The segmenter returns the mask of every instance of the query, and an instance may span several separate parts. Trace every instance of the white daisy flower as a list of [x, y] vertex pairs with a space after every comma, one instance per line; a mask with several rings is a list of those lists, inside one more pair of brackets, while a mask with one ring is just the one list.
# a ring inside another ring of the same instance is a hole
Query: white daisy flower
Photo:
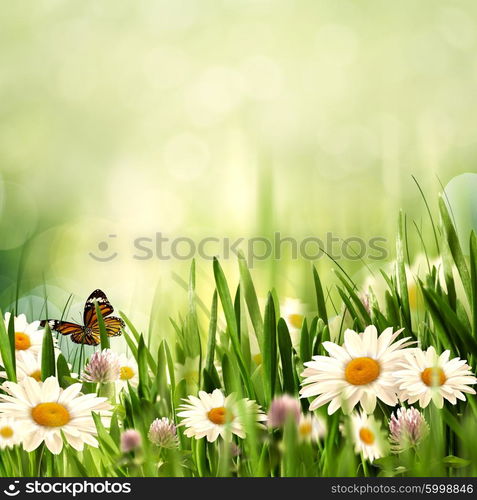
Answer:
[[0, 449], [11, 448], [21, 442], [23, 437], [23, 433], [20, 425], [13, 419], [0, 416]]
[[387, 444], [384, 438], [382, 430], [379, 423], [372, 417], [363, 412], [356, 412], [350, 415], [351, 431], [351, 436], [354, 443], [355, 451], [358, 454], [362, 454], [364, 458], [372, 462], [377, 459], [384, 456], [387, 451]]
[[[30, 351], [19, 351], [16, 356], [16, 371], [17, 383], [28, 377], [34, 378], [37, 382], [42, 382], [41, 375], [41, 359], [40, 355], [36, 355]], [[0, 371], [0, 377], [6, 379], [7, 375], [5, 371]], [[57, 358], [61, 351], [55, 348], [55, 357]], [[77, 374], [71, 373], [71, 378], [77, 378]], [[72, 365], [68, 363], [70, 370], [72, 369]]]
[[28, 377], [34, 378], [36, 381], [41, 382], [41, 358], [29, 351], [21, 351], [17, 354], [16, 361], [16, 369], [17, 381], [19, 382]]
[[418, 401], [421, 408], [427, 407], [431, 399], [438, 408], [443, 408], [444, 399], [455, 405], [458, 399], [466, 401], [464, 393], [473, 394], [477, 392], [468, 386], [477, 383], [477, 378], [473, 375], [467, 362], [457, 357], [450, 360], [450, 351], [446, 350], [439, 356], [432, 346], [425, 351], [418, 349], [411, 349], [400, 363], [401, 370], [396, 371], [395, 376], [401, 392], [400, 399], [412, 404]]
[[[21, 314], [14, 318], [15, 346], [16, 356], [20, 352], [28, 351], [35, 355], [40, 355], [42, 346], [44, 333], [44, 329], [39, 329], [40, 321], [35, 321], [29, 324], [24, 314]], [[11, 315], [8, 311], [4, 316], [5, 328], [8, 330]], [[54, 337], [53, 339], [56, 348], [57, 343], [56, 339]], [[0, 365], [2, 362], [0, 354]]]
[[285, 321], [289, 330], [293, 345], [297, 345], [299, 342], [299, 338], [306, 311], [306, 305], [298, 299], [286, 298], [284, 302], [280, 307], [280, 312], [281, 316]]
[[25, 433], [23, 439], [23, 448], [28, 452], [35, 450], [44, 442], [48, 449], [54, 454], [59, 454], [63, 447], [63, 435], [68, 444], [78, 451], [82, 451], [85, 443], [97, 448], [98, 443], [95, 437], [97, 431], [91, 412], [99, 412], [108, 426], [111, 407], [105, 398], [98, 398], [94, 393], [81, 396], [82, 383], [74, 384], [65, 389], [60, 388], [58, 381], [55, 377], [49, 377], [41, 384], [31, 377], [27, 377], [21, 383], [5, 382], [2, 387], [10, 394], [0, 396], [0, 416], [12, 418], [21, 425]]
[[366, 413], [372, 413], [375, 409], [377, 397], [387, 405], [394, 406], [398, 403], [393, 372], [399, 367], [398, 362], [401, 358], [406, 347], [412, 343], [408, 341], [409, 337], [396, 340], [402, 330], [393, 333], [393, 328], [387, 328], [379, 337], [375, 326], [368, 326], [363, 333], [357, 333], [349, 329], [345, 331], [344, 336], [345, 341], [343, 347], [331, 342], [324, 342], [323, 346], [331, 356], [313, 356], [313, 360], [305, 363], [305, 369], [300, 376], [305, 377], [300, 392], [302, 398], [318, 396], [310, 405], [310, 412], [328, 403], [328, 414], [332, 414], [342, 407], [345, 412], [351, 411], [359, 401]]
[[325, 435], [326, 431], [326, 422], [322, 417], [316, 416], [313, 414], [308, 414], [304, 415], [302, 414], [299, 421], [298, 426], [298, 435], [300, 440], [305, 441], [313, 441], [317, 442]]
[[241, 438], [245, 438], [245, 432], [243, 422], [243, 411], [259, 422], [266, 420], [266, 416], [260, 411], [260, 407], [254, 401], [247, 399], [237, 400], [233, 394], [226, 397], [219, 389], [216, 389], [210, 394], [200, 390], [198, 397], [191, 396], [183, 400], [187, 402], [181, 406], [178, 416], [184, 419], [181, 424], [186, 426], [185, 435], [188, 437], [198, 439], [206, 437], [209, 442], [215, 441], [220, 436], [225, 439], [227, 433], [234, 434]]
[[120, 371], [119, 378], [116, 383], [118, 391], [128, 388], [128, 382], [132, 387], [136, 387], [139, 383], [138, 367], [136, 362], [134, 358], [129, 358], [124, 354], [119, 355], [119, 361]]

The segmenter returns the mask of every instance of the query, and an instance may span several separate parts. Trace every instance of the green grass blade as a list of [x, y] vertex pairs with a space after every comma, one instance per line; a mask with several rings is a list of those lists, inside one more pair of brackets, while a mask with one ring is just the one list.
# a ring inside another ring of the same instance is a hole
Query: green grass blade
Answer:
[[218, 298], [217, 294], [217, 290], [214, 290], [213, 298], [212, 301], [208, 335], [207, 350], [205, 366], [205, 370], [209, 373], [211, 373], [214, 363], [215, 350], [216, 344], [217, 322]]
[[397, 280], [399, 285], [399, 289], [401, 301], [401, 309], [403, 317], [404, 326], [406, 326], [411, 333], [412, 327], [407, 280], [406, 274], [404, 250], [406, 241], [404, 228], [405, 226], [405, 217], [401, 211], [399, 215], [398, 232], [396, 245], [397, 271]]
[[466, 261], [460, 244], [456, 230], [453, 224], [447, 207], [442, 196], [439, 200], [439, 207], [443, 225], [448, 245], [450, 250], [459, 274], [469, 303], [472, 303], [472, 289], [470, 276]]
[[471, 299], [472, 317], [472, 333], [473, 337], [477, 340], [477, 237], [476, 233], [472, 230], [470, 240], [470, 259], [471, 281], [471, 292], [472, 301]]
[[41, 366], [41, 377], [44, 382], [48, 377], [56, 375], [56, 367], [55, 352], [52, 334], [51, 330], [49, 327], [48, 323], [46, 323], [45, 328], [43, 339], [42, 347]]
[[223, 271], [217, 259], [214, 258], [213, 268], [217, 289], [222, 305], [234, 354], [247, 392], [249, 397], [253, 399], [253, 395], [254, 393], [252, 383], [242, 355], [234, 307], [232, 301], [229, 288]]
[[110, 340], [107, 334], [107, 332], [102, 314], [99, 306], [97, 302], [95, 304], [96, 313], [98, 321], [98, 325], [100, 333], [100, 340], [101, 350], [108, 349], [110, 348]]
[[70, 384], [67, 378], [71, 378], [71, 373], [67, 362], [63, 354], [60, 354], [56, 362], [57, 370], [57, 376], [61, 387], [64, 388], [68, 387]]
[[148, 370], [147, 353], [148, 351], [142, 335], [141, 336], [138, 345], [138, 357], [137, 361], [138, 365], [138, 371], [139, 379], [138, 392], [141, 397], [148, 398], [150, 393], [149, 390], [149, 377]]
[[[15, 347], [11, 342], [11, 337], [9, 333], [5, 327], [4, 317], [2, 312], [0, 309], [0, 352], [3, 363], [7, 376], [8, 380], [16, 382], [15, 351]], [[10, 317], [13, 318], [13, 313]]]
[[313, 274], [315, 290], [317, 305], [318, 312], [318, 316], [322, 319], [325, 324], [328, 324], [328, 319], [325, 300], [322, 286], [320, 278], [315, 266], [313, 266]]
[[283, 382], [283, 388], [284, 392], [292, 395], [296, 392], [295, 388], [293, 371], [292, 352], [292, 344], [288, 328], [284, 319], [280, 318], [277, 329], [278, 335], [278, 344], [282, 368]]
[[140, 335], [140, 334], [126, 315], [126, 314], [121, 311], [119, 313], [120, 316], [124, 321], [126, 325], [129, 329], [133, 335], [137, 343], [139, 341]]
[[262, 354], [263, 360], [264, 380], [265, 394], [268, 402], [272, 400], [275, 393], [275, 389], [277, 377], [277, 343], [276, 322], [274, 301], [271, 293], [269, 293], [265, 311], [263, 338], [263, 349]]
[[257, 296], [249, 269], [243, 254], [239, 254], [239, 266], [242, 288], [252, 324], [259, 344], [261, 345], [263, 340], [263, 320], [261, 315]]

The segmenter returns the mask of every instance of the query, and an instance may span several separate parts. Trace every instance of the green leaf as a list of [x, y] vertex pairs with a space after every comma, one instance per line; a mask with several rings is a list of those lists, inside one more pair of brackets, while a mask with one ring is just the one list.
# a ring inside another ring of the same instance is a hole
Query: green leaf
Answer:
[[88, 471], [83, 463], [79, 460], [77, 451], [70, 447], [71, 446], [66, 446], [65, 448], [68, 459], [69, 465], [76, 471], [76, 476], [81, 477], [88, 477], [89, 475]]
[[192, 440], [192, 447], [198, 472], [200, 477], [204, 477], [209, 475], [207, 464], [207, 459], [206, 454], [207, 448], [207, 444], [205, 439], [201, 439], [197, 440]]
[[83, 462], [87, 472], [87, 476], [90, 477], [94, 477], [99, 475], [95, 462], [91, 454], [91, 452], [90, 448], [86, 447], [83, 452]]
[[55, 352], [52, 334], [51, 330], [47, 322], [45, 328], [43, 339], [42, 347], [41, 370], [41, 377], [44, 382], [48, 377], [56, 375], [56, 369]]
[[282, 366], [283, 384], [284, 392], [293, 395], [295, 392], [295, 388], [293, 371], [292, 352], [292, 343], [287, 325], [284, 319], [280, 318], [277, 329], [278, 335], [278, 342], [281, 362]]
[[125, 339], [128, 346], [132, 353], [134, 358], [137, 360], [138, 355], [137, 354], [137, 347], [134, 341], [126, 331], [123, 332], [124, 339]]
[[222, 358], [222, 374], [224, 383], [224, 387], [227, 394], [233, 393], [235, 389], [234, 382], [234, 375], [229, 356], [225, 352]]
[[98, 437], [100, 442], [101, 448], [111, 456], [115, 456], [119, 454], [119, 450], [118, 447], [104, 426], [99, 415], [93, 412], [92, 414], [96, 427], [98, 433]]
[[300, 335], [300, 357], [303, 363], [311, 360], [310, 338], [309, 334], [308, 325], [306, 318], [305, 317], [302, 327]]
[[476, 233], [472, 230], [470, 240], [470, 262], [471, 278], [472, 298], [471, 302], [472, 312], [472, 332], [473, 338], [477, 340], [477, 237]]
[[12, 360], [15, 371], [16, 371], [16, 348], [15, 327], [14, 323], [15, 319], [13, 313], [10, 316], [8, 326], [8, 336], [9, 338], [12, 355]]
[[147, 348], [145, 344], [143, 336], [141, 335], [139, 340], [138, 347], [138, 371], [139, 379], [138, 392], [141, 397], [148, 398], [150, 394], [149, 387], [149, 379], [147, 357]]
[[110, 348], [110, 340], [107, 334], [107, 332], [102, 314], [99, 306], [97, 302], [95, 302], [95, 308], [98, 321], [98, 325], [100, 332], [100, 338], [101, 350], [108, 349]]
[[399, 286], [399, 290], [401, 301], [401, 309], [403, 317], [403, 322], [410, 332], [412, 331], [411, 312], [410, 313], [409, 294], [406, 273], [405, 265], [404, 248], [406, 239], [405, 230], [405, 217], [401, 211], [399, 215], [398, 232], [396, 245], [397, 261], [397, 278]]
[[243, 254], [239, 254], [239, 268], [242, 287], [245, 299], [255, 334], [260, 345], [262, 344], [263, 338], [263, 320], [260, 311], [257, 295], [255, 290], [250, 272]]
[[195, 274], [195, 260], [192, 260], [189, 279], [188, 292], [189, 305], [184, 324], [184, 330], [183, 349], [187, 357], [194, 358], [199, 355], [199, 375], [200, 377], [202, 358], [202, 350], [199, 326], [198, 324], [196, 308], [196, 298], [195, 285], [196, 281]]
[[466, 294], [470, 304], [472, 302], [472, 291], [471, 280], [465, 257], [462, 250], [455, 228], [453, 224], [444, 199], [441, 197], [439, 200], [439, 207], [443, 225], [448, 245], [450, 250], [459, 274]]
[[[15, 358], [15, 347], [11, 342], [11, 336], [9, 336], [9, 333], [5, 327], [4, 317], [2, 312], [0, 309], [0, 352], [3, 363], [7, 376], [8, 380], [15, 382], [17, 381], [16, 377]], [[11, 314], [11, 318], [13, 318], [13, 314]]]
[[336, 287], [341, 298], [343, 302], [348, 310], [350, 317], [353, 318], [357, 326], [358, 330], [362, 331], [364, 330], [364, 326], [355, 309], [350, 299], [347, 295], [345, 291], [339, 286]]
[[271, 293], [269, 293], [265, 311], [263, 338], [263, 347], [262, 358], [263, 356], [264, 381], [265, 393], [268, 401], [272, 400], [275, 393], [275, 388], [277, 376], [277, 343], [276, 322], [274, 301]]
[[120, 434], [121, 432], [119, 424], [118, 413], [116, 410], [111, 417], [110, 429], [110, 433], [111, 437], [115, 443], [119, 443], [120, 439]]
[[454, 346], [454, 350], [457, 350], [462, 357], [466, 357], [466, 355], [469, 351], [477, 356], [477, 340], [472, 336], [470, 331], [462, 324], [457, 315], [452, 309], [446, 301], [433, 290], [425, 288], [420, 281], [420, 283], [424, 298], [435, 325], [441, 335], [441, 340], [446, 348]]
[[248, 397], [254, 400], [254, 393], [252, 383], [242, 355], [241, 348], [236, 320], [235, 313], [230, 293], [224, 273], [217, 259], [214, 258], [213, 266], [215, 279], [218, 292], [222, 305], [228, 328], [228, 331], [231, 342], [234, 355], [237, 361], [238, 366]]
[[356, 290], [340, 272], [336, 271], [337, 276], [343, 284], [351, 300], [354, 304], [356, 309], [360, 314], [361, 317], [366, 325], [371, 324], [371, 320], [370, 316], [363, 303], [361, 299], [357, 294]]
[[210, 374], [214, 365], [214, 360], [216, 341], [217, 319], [217, 311], [218, 307], [217, 290], [215, 290], [213, 296], [210, 316], [208, 337], [207, 348], [207, 352], [205, 366], [205, 370]]
[[[123, 330], [123, 336], [136, 361], [137, 361], [138, 357], [137, 347], [133, 340], [126, 330]], [[157, 365], [151, 352], [147, 349], [146, 355], [149, 366], [152, 372], [156, 373], [157, 369]], [[137, 341], [138, 343], [141, 336], [138, 332]], [[135, 339], [137, 337], [133, 334]], [[128, 323], [128, 328], [130, 328], [129, 325]]]
[[126, 315], [121, 310], [119, 313], [121, 318], [123, 319], [126, 324], [126, 325], [132, 333], [137, 343], [139, 340], [140, 334]]
[[57, 375], [61, 388], [65, 388], [71, 385], [68, 381], [69, 378], [71, 378], [71, 373], [67, 362], [63, 354], [59, 354], [58, 358], [56, 362], [57, 370]]
[[324, 295], [322, 286], [320, 278], [315, 266], [313, 266], [313, 274], [317, 304], [318, 314], [319, 316], [325, 324], [328, 324], [328, 320]]
[[203, 390], [209, 393], [216, 389], [220, 389], [221, 387], [220, 379], [214, 366], [212, 369], [212, 372], [209, 373], [204, 367], [203, 372]]
[[298, 477], [298, 467], [299, 461], [297, 460], [298, 452], [298, 435], [296, 422], [290, 415], [285, 423], [283, 435], [283, 457], [282, 461], [283, 477]]
[[165, 347], [165, 341], [163, 340], [160, 345], [158, 349], [157, 360], [157, 368], [155, 376], [155, 381], [157, 393], [160, 395], [162, 400], [169, 401], [169, 385], [167, 379], [167, 361]]

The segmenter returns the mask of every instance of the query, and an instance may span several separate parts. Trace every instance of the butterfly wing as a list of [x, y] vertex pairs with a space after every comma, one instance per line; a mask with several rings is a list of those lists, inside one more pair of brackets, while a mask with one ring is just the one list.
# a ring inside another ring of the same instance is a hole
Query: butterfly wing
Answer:
[[100, 338], [99, 334], [92, 329], [88, 329], [88, 331], [83, 327], [81, 332], [78, 332], [71, 335], [71, 339], [74, 343], [86, 345], [97, 346], [100, 342]]
[[[108, 337], [113, 337], [121, 335], [122, 331], [120, 330], [126, 326], [123, 320], [117, 317], [112, 316], [110, 317], [104, 318], [104, 322], [106, 330]], [[93, 332], [100, 334], [99, 324], [95, 323], [92, 327]]]
[[92, 328], [95, 323], [97, 323], [97, 317], [96, 312], [95, 303], [97, 303], [100, 311], [104, 319], [111, 314], [114, 310], [114, 309], [107, 298], [104, 292], [98, 289], [92, 292], [86, 301], [85, 305], [83, 318], [85, 327]]
[[41, 327], [45, 327], [47, 322], [51, 330], [55, 330], [63, 335], [71, 335], [78, 334], [83, 332], [83, 327], [75, 323], [57, 320], [43, 320], [39, 323]]
[[48, 323], [51, 329], [59, 332], [64, 335], [70, 335], [71, 340], [76, 343], [97, 346], [100, 342], [100, 333], [95, 304], [97, 303], [105, 324], [107, 335], [110, 337], [121, 335], [121, 330], [125, 325], [122, 319], [110, 316], [114, 310], [103, 291], [97, 289], [90, 294], [86, 301], [83, 315], [84, 321], [84, 326], [73, 323], [56, 320], [43, 320], [40, 325], [43, 327]]
[[45, 327], [47, 322], [51, 330], [55, 330], [63, 335], [70, 335], [71, 340], [76, 344], [98, 345], [100, 341], [99, 337], [99, 333], [97, 334], [90, 328], [88, 332], [84, 326], [75, 323], [57, 320], [43, 320], [40, 324], [41, 327]]

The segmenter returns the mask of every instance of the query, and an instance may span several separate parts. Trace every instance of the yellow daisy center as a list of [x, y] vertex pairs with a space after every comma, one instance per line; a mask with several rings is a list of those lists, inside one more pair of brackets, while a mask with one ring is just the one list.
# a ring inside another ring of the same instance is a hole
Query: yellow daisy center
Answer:
[[261, 365], [263, 360], [262, 354], [261, 353], [255, 354], [257, 355], [252, 356], [253, 361], [258, 365]]
[[42, 381], [41, 376], [41, 370], [37, 370], [33, 372], [29, 375], [29, 376], [33, 378], [37, 381], [40, 382]]
[[427, 368], [421, 372], [421, 381], [428, 386], [442, 386], [446, 382], [447, 378], [444, 372], [441, 368], [437, 367], [433, 367], [431, 368]]
[[303, 437], [307, 437], [311, 435], [313, 427], [312, 426], [311, 422], [307, 421], [305, 421], [300, 423], [298, 428], [299, 434]]
[[303, 322], [303, 315], [296, 313], [292, 313], [288, 315], [288, 319], [291, 325], [299, 330], [302, 326]]
[[347, 382], [353, 385], [365, 385], [377, 379], [380, 373], [380, 364], [375, 360], [368, 357], [359, 357], [352, 360], [346, 365], [345, 372], [345, 378]]
[[16, 332], [15, 335], [15, 349], [18, 350], [28, 350], [31, 346], [31, 342], [30, 338], [26, 333], [20, 332]]
[[234, 418], [231, 412], [224, 407], [219, 407], [213, 408], [206, 414], [208, 419], [215, 424], [220, 425], [224, 425], [227, 421], [231, 421]]
[[364, 427], [362, 427], [359, 432], [359, 436], [362, 442], [366, 444], [367, 445], [371, 445], [374, 443], [375, 439], [374, 433], [368, 428]]
[[14, 434], [14, 433], [13, 429], [9, 426], [5, 426], [1, 428], [0, 429], [0, 436], [5, 439], [11, 438]]
[[31, 415], [34, 421], [38, 424], [45, 427], [61, 427], [67, 424], [70, 420], [70, 415], [67, 409], [62, 404], [51, 402], [49, 403], [41, 403], [32, 409]]
[[131, 367], [127, 366], [122, 366], [120, 369], [120, 379], [123, 380], [129, 380], [133, 378], [135, 374], [134, 370]]

